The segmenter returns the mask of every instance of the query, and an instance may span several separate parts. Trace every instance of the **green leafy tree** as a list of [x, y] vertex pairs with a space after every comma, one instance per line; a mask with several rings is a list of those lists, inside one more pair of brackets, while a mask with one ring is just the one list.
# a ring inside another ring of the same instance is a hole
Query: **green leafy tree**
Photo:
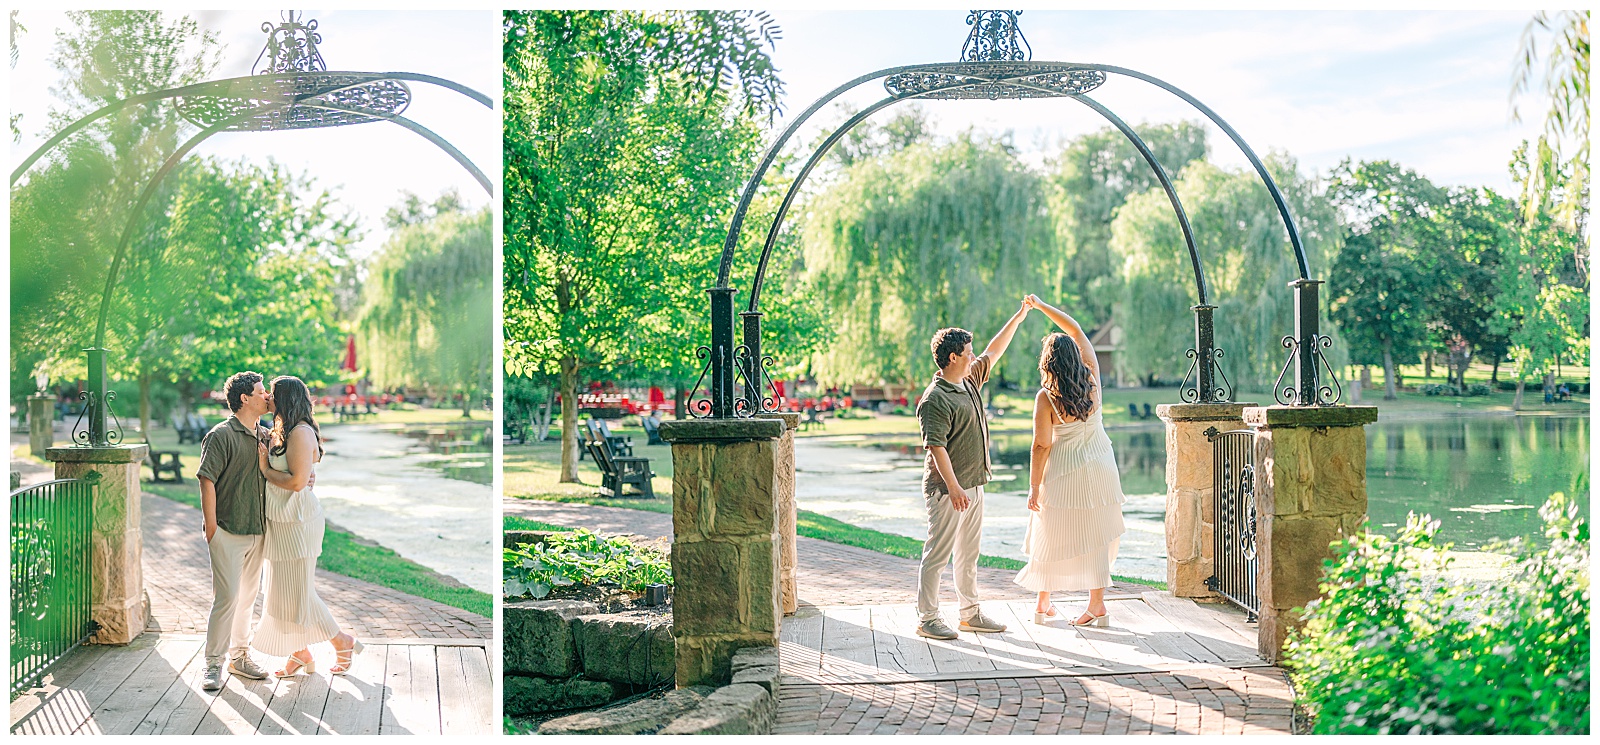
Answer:
[[[1114, 305], [1122, 299], [1122, 257], [1112, 248], [1113, 223], [1118, 211], [1131, 196], [1159, 188], [1159, 181], [1145, 160], [1120, 131], [1110, 126], [1071, 140], [1050, 164], [1051, 205], [1061, 245], [1044, 268], [1046, 280], [1057, 296], [1071, 300], [1080, 320], [1091, 329], [1108, 321]], [[1173, 123], [1136, 125], [1134, 129], [1174, 180], [1189, 163], [1205, 160], [1208, 150], [1205, 128], [1197, 122], [1181, 121]]]
[[[883, 155], [860, 157], [843, 170], [837, 183], [808, 202], [804, 233], [806, 279], [836, 327], [834, 342], [813, 356], [813, 372], [823, 384], [924, 382], [930, 371], [928, 340], [939, 327], [960, 326], [980, 335], [998, 330], [1031, 287], [1039, 287], [1039, 267], [1056, 243], [1048, 217], [1046, 184], [1002, 140], [966, 133], [946, 143], [922, 139]], [[1014, 380], [1026, 374], [1025, 354], [1004, 357], [1002, 367]]]
[[[1544, 117], [1544, 130], [1533, 147], [1521, 152], [1526, 177], [1522, 182], [1522, 199], [1525, 216], [1531, 221], [1540, 210], [1549, 211], [1569, 232], [1580, 232], [1586, 220], [1589, 185], [1589, 150], [1590, 96], [1589, 63], [1590, 41], [1588, 25], [1590, 11], [1567, 10], [1551, 14], [1540, 10], [1528, 24], [1519, 43], [1512, 93], [1513, 100], [1527, 92], [1535, 78], [1541, 55], [1545, 58], [1542, 77], [1549, 106]], [[1547, 39], [1544, 53], [1540, 51], [1541, 39]], [[1551, 195], [1559, 193], [1557, 202], [1551, 205]], [[1513, 103], [1513, 117], [1519, 113]]]
[[490, 393], [492, 386], [492, 310], [493, 238], [490, 212], [487, 207], [467, 214], [454, 194], [448, 193], [428, 206], [413, 196], [389, 212], [387, 222], [394, 231], [372, 261], [363, 290], [363, 304], [357, 325], [362, 343], [359, 348], [371, 381], [382, 388], [403, 387], [461, 394], [463, 417], [470, 416], [475, 402]]
[[[765, 14], [739, 11], [668, 12], [510, 11], [504, 17], [505, 102], [505, 363], [507, 374], [559, 373], [563, 435], [561, 481], [578, 481], [573, 437], [580, 372], [661, 354], [679, 336], [704, 335], [704, 326], [686, 324], [688, 304], [701, 305], [715, 265], [715, 250], [738, 185], [749, 172], [759, 141], [758, 116], [775, 111], [782, 88], [767, 51], [777, 33]], [[665, 340], [650, 333], [665, 328], [679, 330]]]
[[[1226, 170], [1198, 160], [1176, 175], [1175, 186], [1192, 226], [1215, 310], [1215, 341], [1225, 354], [1220, 364], [1239, 389], [1269, 390], [1287, 357], [1280, 340], [1293, 329], [1293, 297], [1287, 283], [1300, 275], [1280, 214], [1254, 170]], [[1117, 316], [1123, 339], [1117, 363], [1120, 379], [1179, 378], [1191, 363], [1183, 354], [1195, 339], [1192, 307], [1198, 300], [1190, 257], [1172, 206], [1159, 185], [1128, 197], [1113, 222], [1110, 248], [1119, 259], [1121, 296]], [[1337, 249], [1336, 219], [1331, 204], [1317, 192], [1317, 181], [1299, 172], [1293, 159], [1274, 153], [1265, 161], [1297, 220], [1313, 278], [1322, 278], [1328, 255]], [[1345, 345], [1338, 343], [1328, 353], [1336, 364]]]

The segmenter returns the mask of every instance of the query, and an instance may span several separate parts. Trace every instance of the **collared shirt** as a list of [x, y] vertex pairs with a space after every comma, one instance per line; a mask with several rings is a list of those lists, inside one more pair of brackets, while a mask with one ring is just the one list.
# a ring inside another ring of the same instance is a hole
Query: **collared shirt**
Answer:
[[[988, 446], [989, 434], [985, 416], [982, 389], [990, 374], [991, 360], [986, 353], [978, 356], [969, 372], [959, 385], [936, 375], [925, 390], [917, 407], [917, 416], [925, 447], [941, 446], [946, 448], [955, 476], [964, 490], [988, 483], [992, 475]], [[937, 470], [931, 451], [925, 455], [923, 486], [926, 498], [948, 494], [949, 489]]]
[[233, 415], [207, 433], [201, 443], [201, 463], [197, 475], [215, 484], [217, 523], [220, 528], [236, 535], [264, 535], [266, 480], [258, 467], [258, 434], [251, 431]]

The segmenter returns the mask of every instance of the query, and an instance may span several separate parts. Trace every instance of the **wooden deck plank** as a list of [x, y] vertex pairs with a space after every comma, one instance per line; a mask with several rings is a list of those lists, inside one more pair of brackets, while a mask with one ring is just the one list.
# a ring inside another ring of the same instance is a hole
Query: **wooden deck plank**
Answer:
[[442, 730], [442, 712], [437, 647], [417, 645], [409, 648], [411, 659], [411, 699], [414, 706], [413, 713], [417, 726], [413, 731], [419, 734], [438, 736]]
[[1224, 662], [1245, 661], [1260, 658], [1256, 648], [1245, 643], [1245, 637], [1236, 629], [1224, 623], [1213, 614], [1204, 610], [1194, 601], [1183, 598], [1176, 598], [1162, 594], [1153, 594], [1145, 599], [1152, 609], [1166, 618], [1175, 626], [1182, 629], [1197, 643], [1205, 647]]
[[872, 625], [876, 648], [877, 666], [882, 670], [904, 673], [931, 673], [937, 671], [930, 650], [924, 639], [916, 635], [918, 619], [914, 606], [907, 605], [875, 606], [872, 611]]
[[441, 735], [492, 735], [492, 689], [486, 655], [480, 649], [440, 647], [438, 651], [438, 682]]
[[874, 648], [874, 638], [871, 627], [871, 610], [866, 607], [827, 608], [823, 620], [821, 672], [828, 675], [850, 677], [868, 677], [876, 671], [876, 654]]
[[1017, 615], [1027, 614], [1029, 634], [1042, 653], [1057, 661], [1057, 666], [1066, 669], [1108, 669], [1111, 664], [1110, 655], [1099, 648], [1097, 644], [1068, 623], [1070, 619], [1082, 612], [1064, 603], [1056, 605], [1061, 619], [1042, 625], [1032, 623], [1032, 603], [1017, 608]]
[[85, 662], [89, 667], [79, 673], [71, 685], [63, 687], [25, 720], [12, 728], [16, 734], [72, 734], [92, 719], [92, 712], [112, 696], [137, 667], [155, 651], [156, 639], [140, 637], [129, 645], [118, 647], [96, 646], [82, 647], [72, 653], [93, 657]]
[[411, 661], [409, 650], [403, 647], [386, 648], [383, 699], [378, 735], [412, 734], [411, 730], [405, 728], [404, 723], [409, 717]]
[[193, 659], [200, 654], [204, 642], [181, 640], [158, 640], [153, 653], [140, 663], [116, 691], [95, 709], [93, 716], [86, 724], [94, 723], [95, 734], [116, 735], [131, 734], [138, 729]]
[[992, 671], [996, 669], [994, 662], [984, 651], [982, 643], [975, 638], [977, 635], [970, 632], [959, 632], [959, 612], [954, 606], [943, 606], [940, 614], [952, 628], [958, 630], [958, 638], [954, 640], [927, 640], [937, 671], [942, 673], [963, 672], [978, 670]]
[[[279, 683], [278, 694], [273, 699], [257, 732], [262, 735], [292, 734], [301, 735], [313, 735], [319, 730], [330, 687], [328, 678], [333, 676], [319, 672], [283, 678]], [[324, 664], [324, 660], [318, 660], [318, 665]]]
[[363, 650], [355, 656], [349, 675], [333, 676], [329, 683], [329, 692], [324, 706], [321, 725], [316, 733], [323, 735], [375, 735], [379, 733], [388, 684], [387, 669], [388, 650], [392, 648], [404, 649], [404, 647], [390, 647], [380, 644], [366, 644]]
[[224, 688], [215, 695], [215, 699], [195, 730], [195, 735], [249, 735], [257, 732], [277, 691], [278, 681], [270, 676], [260, 681], [246, 679], [230, 673], [225, 675]]
[[[52, 698], [70, 690], [79, 676], [91, 667], [91, 661], [98, 658], [98, 653], [91, 655], [90, 650], [104, 650], [103, 646], [77, 649], [57, 663], [54, 669], [47, 674], [37, 687], [26, 692], [10, 703], [10, 720], [13, 724], [12, 731], [18, 734], [41, 734], [32, 730], [42, 727], [44, 722], [29, 724], [24, 721], [49, 705]], [[58, 710], [71, 710], [66, 701], [56, 706]], [[39, 714], [47, 719], [61, 711]]]
[[780, 637], [780, 665], [785, 675], [814, 675], [821, 672], [821, 641], [824, 618], [822, 611], [812, 608], [803, 608], [795, 615], [783, 619]]
[[200, 649], [188, 662], [160, 699], [145, 716], [133, 733], [140, 735], [193, 735], [215, 698], [214, 694], [202, 690], [201, 685], [205, 667], [204, 646], [203, 637], [198, 637]]

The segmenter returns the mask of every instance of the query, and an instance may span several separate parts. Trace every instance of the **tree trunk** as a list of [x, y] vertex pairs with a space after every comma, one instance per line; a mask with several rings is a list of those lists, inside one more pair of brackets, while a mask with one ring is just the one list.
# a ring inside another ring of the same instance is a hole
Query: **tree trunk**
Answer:
[[1432, 350], [1430, 350], [1424, 354], [1424, 380], [1431, 380], [1434, 354]]
[[1383, 360], [1386, 382], [1384, 400], [1397, 400], [1396, 374], [1391, 351], [1392, 343], [1386, 340], [1383, 349]]
[[1500, 366], [1500, 360], [1498, 356], [1494, 360], [1490, 384], [1492, 388], [1498, 385], [1498, 370]]
[[462, 418], [471, 418], [473, 400], [473, 396], [469, 392], [464, 390], [462, 393]]
[[1517, 385], [1511, 409], [1514, 412], [1520, 411], [1523, 399], [1525, 384], [1524, 379], [1519, 379]]
[[536, 420], [534, 442], [544, 442], [548, 435], [556, 393], [554, 386], [547, 386], [547, 399], [542, 412]]
[[562, 429], [560, 483], [581, 483], [578, 475], [575, 433], [577, 432], [577, 394], [579, 365], [574, 356], [569, 353], [560, 360], [561, 373]]
[[687, 417], [687, 405], [688, 393], [684, 390], [684, 385], [682, 381], [677, 381], [674, 386], [674, 418], [681, 421]]
[[141, 370], [140, 379], [140, 403], [139, 410], [141, 434], [145, 444], [149, 444], [149, 434], [151, 426], [151, 377], [148, 371]]

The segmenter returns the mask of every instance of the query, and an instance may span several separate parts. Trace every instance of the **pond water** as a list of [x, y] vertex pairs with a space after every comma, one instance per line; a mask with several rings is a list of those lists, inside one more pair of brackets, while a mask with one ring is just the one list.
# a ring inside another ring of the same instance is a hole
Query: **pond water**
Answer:
[[[1410, 511], [1429, 514], [1441, 522], [1440, 538], [1465, 551], [1481, 550], [1495, 540], [1540, 534], [1538, 508], [1553, 491], [1572, 493], [1576, 476], [1589, 470], [1589, 418], [1489, 416], [1378, 422], [1367, 426], [1369, 517], [1375, 530], [1392, 535]], [[925, 537], [925, 518], [920, 493], [921, 447], [903, 439], [891, 442], [861, 438], [802, 438], [797, 441], [797, 499], [801, 506], [848, 522], [921, 539]], [[1110, 431], [1128, 500], [1123, 509], [1128, 524], [1115, 570], [1119, 574], [1164, 579], [1165, 436], [1160, 426], [1145, 429]], [[1023, 433], [993, 436], [995, 479], [989, 486], [983, 552], [1023, 559], [1019, 546], [1028, 520], [1025, 505], [1031, 436]], [[1586, 491], [1576, 501], [1585, 520], [1590, 516]]]

